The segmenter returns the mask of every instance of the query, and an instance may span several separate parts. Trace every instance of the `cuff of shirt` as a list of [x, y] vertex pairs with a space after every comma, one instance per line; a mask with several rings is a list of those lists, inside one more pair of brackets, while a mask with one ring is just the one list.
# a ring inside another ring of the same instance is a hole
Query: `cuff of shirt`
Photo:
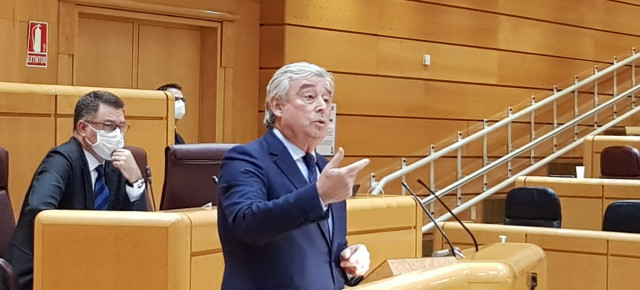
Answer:
[[328, 208], [328, 205], [325, 205], [321, 197], [319, 197], [320, 203], [323, 208], [324, 211], [326, 212]]
[[130, 186], [129, 184], [126, 185], [126, 189], [127, 195], [128, 195], [131, 202], [133, 202], [139, 199], [142, 194], [145, 191], [146, 185], [143, 178], [134, 183]]

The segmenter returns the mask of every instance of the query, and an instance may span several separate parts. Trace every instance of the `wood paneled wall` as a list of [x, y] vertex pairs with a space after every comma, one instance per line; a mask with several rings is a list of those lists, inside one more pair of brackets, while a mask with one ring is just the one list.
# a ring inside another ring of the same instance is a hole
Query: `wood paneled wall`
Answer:
[[[258, 135], [257, 93], [258, 81], [260, 0], [220, 0], [216, 1], [196, 0], [173, 1], [166, 0], [1, 0], [0, 15], [0, 62], [3, 68], [0, 72], [0, 82], [8, 82], [53, 85], [57, 84], [71, 85], [74, 78], [83, 79], [90, 75], [74, 75], [74, 55], [78, 40], [73, 38], [82, 27], [76, 10], [78, 5], [93, 11], [110, 9], [122, 13], [121, 17], [127, 17], [133, 14], [145, 15], [143, 19], [160, 23], [168, 18], [185, 18], [192, 23], [197, 23], [205, 15], [210, 18], [214, 14], [221, 18], [221, 43], [207, 43], [202, 45], [212, 54], [202, 56], [202, 76], [216, 76], [203, 79], [201, 87], [205, 90], [217, 90], [218, 99], [201, 101], [200, 106], [216, 107], [216, 113], [200, 116], [203, 121], [201, 130], [213, 130], [212, 126], [222, 124], [215, 130], [217, 142], [242, 143], [255, 139]], [[9, 186], [13, 204], [17, 215], [30, 179], [41, 160], [49, 149], [71, 137], [71, 110], [79, 95], [57, 95], [53, 92], [44, 95], [23, 93], [19, 95], [0, 94], [0, 146], [8, 147], [11, 161]], [[173, 142], [166, 142], [166, 134], [157, 135], [159, 131], [166, 132], [167, 126], [173, 126], [173, 119], [158, 126], [156, 111], [160, 110], [164, 118], [174, 112], [163, 102], [161, 107], [156, 107], [152, 104], [127, 97], [132, 92], [123, 96], [127, 105], [127, 118], [133, 126], [127, 137], [127, 143], [144, 147], [147, 151], [154, 175], [156, 201], [160, 200], [164, 163], [164, 146]], [[49, 23], [48, 64], [46, 68], [26, 67], [27, 28], [29, 21], [43, 21]], [[131, 65], [132, 60], [123, 56], [105, 55], [109, 68]], [[158, 66], [154, 73], [160, 74], [171, 70], [181, 64], [173, 62]], [[100, 65], [89, 69], [92, 79], [101, 76]], [[219, 59], [219, 67], [212, 68], [206, 65], [211, 58]], [[142, 145], [156, 142], [158, 137], [163, 139], [157, 147], [150, 148]], [[191, 103], [190, 114], [197, 117], [197, 103]], [[201, 77], [185, 75], [185, 79]], [[166, 46], [175, 45], [167, 39]], [[204, 28], [203, 35], [211, 32]]]
[[[515, 112], [528, 105], [532, 96], [539, 101], [551, 95], [553, 86], [566, 87], [573, 84], [575, 75], [581, 79], [592, 74], [595, 64], [601, 69], [611, 65], [614, 55], [621, 59], [630, 55], [632, 47], [640, 45], [640, 28], [635, 16], [640, 10], [637, 4], [600, 0], [534, 1], [518, 0], [464, 1], [354, 0], [261, 0], [260, 77], [260, 107], [262, 112], [266, 84], [275, 70], [286, 63], [305, 61], [316, 63], [334, 73], [336, 81], [335, 101], [338, 107], [337, 128], [337, 145], [344, 147], [349, 161], [364, 157], [372, 157], [372, 163], [360, 173], [358, 180], [362, 185], [360, 192], [369, 190], [369, 173], [374, 172], [378, 179], [400, 168], [400, 157], [408, 157], [410, 162], [429, 154], [429, 144], [436, 144], [436, 151], [456, 141], [458, 131], [467, 136], [481, 129], [483, 119], [488, 119], [490, 124], [507, 116], [507, 107], [513, 107]], [[453, 155], [436, 164], [436, 187], [441, 188], [456, 177], [455, 160]], [[462, 150], [464, 174], [474, 171], [482, 161], [481, 141]], [[506, 130], [490, 135], [489, 149], [490, 161], [505, 153]], [[514, 124], [514, 146], [530, 142], [529, 116]], [[551, 129], [551, 112], [547, 110], [536, 114], [536, 135], [541, 136]], [[559, 103], [559, 118], [561, 122], [573, 116], [572, 102]], [[603, 100], [611, 96], [611, 80], [603, 80], [598, 87]], [[482, 190], [479, 183], [463, 187], [463, 192], [473, 194]], [[581, 150], [576, 148], [564, 157], [579, 162]], [[429, 180], [426, 168], [406, 178], [411, 181], [417, 176]], [[550, 142], [544, 149], [536, 149], [536, 159], [552, 151]], [[386, 192], [396, 193], [400, 191], [399, 183], [392, 183], [385, 188]], [[505, 179], [505, 171], [490, 178], [490, 185]], [[422, 59], [425, 54], [431, 55], [431, 66], [422, 65]], [[579, 98], [592, 98], [589, 87]], [[570, 133], [563, 136], [561, 143], [572, 141]], [[620, 71], [619, 79], [624, 74], [630, 79], [630, 69]], [[581, 124], [579, 132], [592, 125], [586, 122]], [[526, 154], [519, 157], [523, 164], [529, 161]], [[611, 113], [601, 113], [600, 124]], [[579, 109], [584, 112], [592, 105], [588, 104]]]

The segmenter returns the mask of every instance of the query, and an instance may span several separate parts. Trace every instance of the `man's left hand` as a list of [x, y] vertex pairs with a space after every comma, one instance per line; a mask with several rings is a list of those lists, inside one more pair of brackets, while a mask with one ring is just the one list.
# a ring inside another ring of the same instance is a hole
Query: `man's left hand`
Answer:
[[134, 183], [142, 178], [142, 175], [138, 166], [132, 154], [128, 149], [121, 148], [115, 150], [112, 154], [112, 162], [114, 167], [120, 170], [122, 174], [130, 183]]
[[354, 276], [362, 276], [369, 270], [370, 262], [370, 254], [367, 249], [365, 245], [361, 244], [357, 244], [348, 247], [341, 252], [341, 266], [347, 274]]

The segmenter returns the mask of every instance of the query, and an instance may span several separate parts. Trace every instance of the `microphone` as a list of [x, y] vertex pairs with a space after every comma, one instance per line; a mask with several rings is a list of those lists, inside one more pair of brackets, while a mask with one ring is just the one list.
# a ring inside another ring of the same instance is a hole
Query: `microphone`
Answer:
[[422, 209], [429, 218], [434, 224], [437, 229], [442, 235], [448, 244], [450, 248], [450, 253], [455, 257], [456, 255], [462, 257], [460, 258], [465, 258], [463, 254], [456, 250], [451, 241], [444, 231], [437, 223], [434, 217], [433, 216], [426, 208], [422, 203], [420, 199], [410, 188], [406, 182], [402, 181], [402, 186], [405, 187], [415, 200], [421, 207]]
[[147, 189], [148, 187], [151, 193], [150, 195], [151, 199], [151, 203], [152, 211], [156, 211], [155, 199], [152, 184], [152, 176], [150, 166], [146, 165], [148, 166], [145, 166], [145, 170], [146, 176], [145, 180], [147, 184]]
[[441, 204], [456, 220], [464, 229], [469, 235], [472, 238], [476, 252], [478, 252], [478, 244], [475, 237], [472, 233], [458, 217], [452, 211], [440, 198], [437, 194], [430, 189], [420, 178], [419, 179], [418, 177], [417, 182], [428, 190]]

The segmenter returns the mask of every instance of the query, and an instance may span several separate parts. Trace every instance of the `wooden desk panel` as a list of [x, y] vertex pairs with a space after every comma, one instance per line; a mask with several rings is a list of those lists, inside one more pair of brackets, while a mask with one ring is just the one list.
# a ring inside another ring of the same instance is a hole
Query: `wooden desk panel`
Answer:
[[[467, 223], [467, 227], [477, 236], [494, 235], [499, 232], [504, 233], [510, 237], [514, 233], [527, 236], [527, 243], [536, 244], [543, 248], [547, 256], [548, 289], [588, 289], [601, 290], [636, 289], [638, 284], [637, 279], [637, 271], [640, 261], [640, 234], [604, 232], [600, 231], [499, 225], [495, 224], [477, 224]], [[465, 233], [461, 226], [454, 222], [447, 222], [443, 225], [449, 237], [459, 237]], [[448, 247], [442, 240], [437, 231], [434, 235], [434, 250], [444, 249]], [[461, 241], [454, 239], [453, 243], [459, 246]], [[486, 244], [482, 240], [480, 244]]]
[[603, 216], [603, 201], [599, 198], [578, 198], [560, 197], [561, 208], [562, 212], [562, 228], [593, 230], [600, 230]]
[[549, 289], [577, 290], [592, 289], [606, 289], [607, 273], [607, 257], [603, 255], [598, 255], [577, 253], [558, 252], [544, 249], [547, 256], [547, 263], [548, 285]]
[[35, 228], [34, 273], [34, 289], [177, 289], [187, 289], [189, 282], [190, 250], [188, 220], [184, 215], [174, 214], [159, 214], [148, 212], [92, 211], [73, 211], [51, 210], [40, 213], [37, 218]]
[[607, 272], [609, 276], [608, 283], [608, 289], [623, 290], [633, 290], [638, 289], [640, 282], [640, 275], [638, 275], [638, 269], [640, 269], [640, 261], [638, 258], [616, 257], [610, 257], [607, 269]]

